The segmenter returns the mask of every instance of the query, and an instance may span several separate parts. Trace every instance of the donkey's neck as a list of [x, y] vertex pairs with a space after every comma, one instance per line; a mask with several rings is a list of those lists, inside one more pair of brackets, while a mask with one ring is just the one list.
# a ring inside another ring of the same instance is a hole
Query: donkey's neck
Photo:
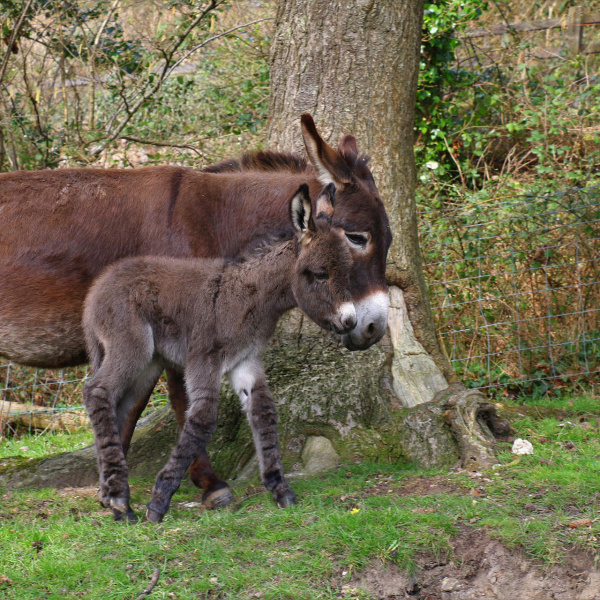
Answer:
[[285, 242], [280, 242], [264, 248], [260, 248], [230, 266], [232, 279], [239, 295], [246, 298], [249, 304], [249, 314], [255, 315], [255, 319], [269, 320], [269, 316], [276, 322], [284, 313], [297, 305], [293, 292], [293, 282], [297, 257], [296, 241], [293, 239]]

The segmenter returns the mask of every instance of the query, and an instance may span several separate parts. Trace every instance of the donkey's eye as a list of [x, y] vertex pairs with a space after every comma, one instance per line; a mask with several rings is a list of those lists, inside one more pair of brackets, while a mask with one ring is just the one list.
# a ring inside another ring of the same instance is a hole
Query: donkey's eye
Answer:
[[367, 244], [368, 240], [368, 236], [366, 234], [354, 233], [345, 233], [346, 237], [352, 245], [357, 246], [361, 248], [365, 248]]
[[320, 281], [324, 281], [329, 279], [329, 277], [328, 273], [320, 272], [322, 273], [314, 273], [314, 276], [316, 280]]

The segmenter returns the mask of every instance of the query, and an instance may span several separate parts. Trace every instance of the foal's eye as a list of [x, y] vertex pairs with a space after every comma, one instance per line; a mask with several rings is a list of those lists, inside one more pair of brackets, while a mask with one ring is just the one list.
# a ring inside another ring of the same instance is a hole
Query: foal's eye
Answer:
[[368, 236], [366, 234], [356, 233], [346, 233], [345, 235], [349, 242], [355, 246], [357, 246], [361, 248], [365, 248], [367, 244], [368, 240]]
[[329, 275], [326, 273], [322, 272], [320, 273], [314, 273], [314, 276], [316, 280], [321, 281], [325, 281], [329, 279]]

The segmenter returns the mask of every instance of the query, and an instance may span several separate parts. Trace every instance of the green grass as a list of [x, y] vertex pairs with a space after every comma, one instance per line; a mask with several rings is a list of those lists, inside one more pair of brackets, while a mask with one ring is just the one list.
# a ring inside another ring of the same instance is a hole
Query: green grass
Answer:
[[[0, 597], [17, 600], [67, 598], [135, 599], [144, 590], [155, 567], [160, 569], [160, 578], [151, 598], [307, 599], [370, 598], [348, 584], [367, 566], [393, 561], [405, 572], [415, 571], [424, 557], [452, 558], [452, 540], [457, 534], [481, 528], [510, 548], [522, 548], [529, 557], [545, 564], [557, 563], [575, 549], [597, 557], [600, 553], [600, 450], [598, 410], [581, 423], [578, 416], [565, 420], [524, 418], [512, 423], [517, 435], [531, 440], [536, 454], [516, 460], [505, 443], [498, 454], [501, 467], [483, 474], [424, 472], [408, 465], [349, 464], [317, 477], [292, 481], [301, 503], [291, 510], [278, 510], [260, 485], [237, 488], [237, 504], [230, 510], [206, 513], [198, 506], [199, 492], [183, 485], [174, 498], [174, 505], [160, 527], [143, 521], [134, 527], [114, 522], [93, 496], [52, 490], [5, 492], [0, 509]], [[132, 480], [133, 506], [140, 516], [150, 496], [152, 481]], [[26, 445], [37, 453], [42, 436], [26, 436], [8, 443]], [[569, 528], [570, 521], [591, 518], [591, 527]], [[68, 442], [53, 434], [55, 448], [65, 449]], [[74, 446], [89, 441], [77, 434]]]
[[35, 458], [51, 454], [75, 450], [89, 445], [93, 443], [93, 434], [91, 429], [83, 429], [74, 433], [68, 434], [60, 432], [33, 432], [11, 437], [6, 437], [0, 440], [0, 458], [14, 456], [18, 456], [30, 458]]

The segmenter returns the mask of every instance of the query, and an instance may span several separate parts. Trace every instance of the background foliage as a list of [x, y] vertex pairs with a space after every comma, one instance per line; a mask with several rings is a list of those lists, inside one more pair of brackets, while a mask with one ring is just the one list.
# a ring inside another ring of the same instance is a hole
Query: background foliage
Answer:
[[[216, 159], [242, 145], [246, 146], [264, 122], [268, 89], [268, 26], [271, 17], [270, 6], [253, 3], [251, 17], [234, 2], [179, 0], [160, 1], [100, 0], [89, 2], [54, 0], [38, 0], [30, 2], [3, 2], [1, 15], [6, 67], [0, 78], [0, 170], [29, 169], [85, 164], [122, 165], [170, 161], [195, 162]], [[13, 32], [17, 41], [8, 48]]]

